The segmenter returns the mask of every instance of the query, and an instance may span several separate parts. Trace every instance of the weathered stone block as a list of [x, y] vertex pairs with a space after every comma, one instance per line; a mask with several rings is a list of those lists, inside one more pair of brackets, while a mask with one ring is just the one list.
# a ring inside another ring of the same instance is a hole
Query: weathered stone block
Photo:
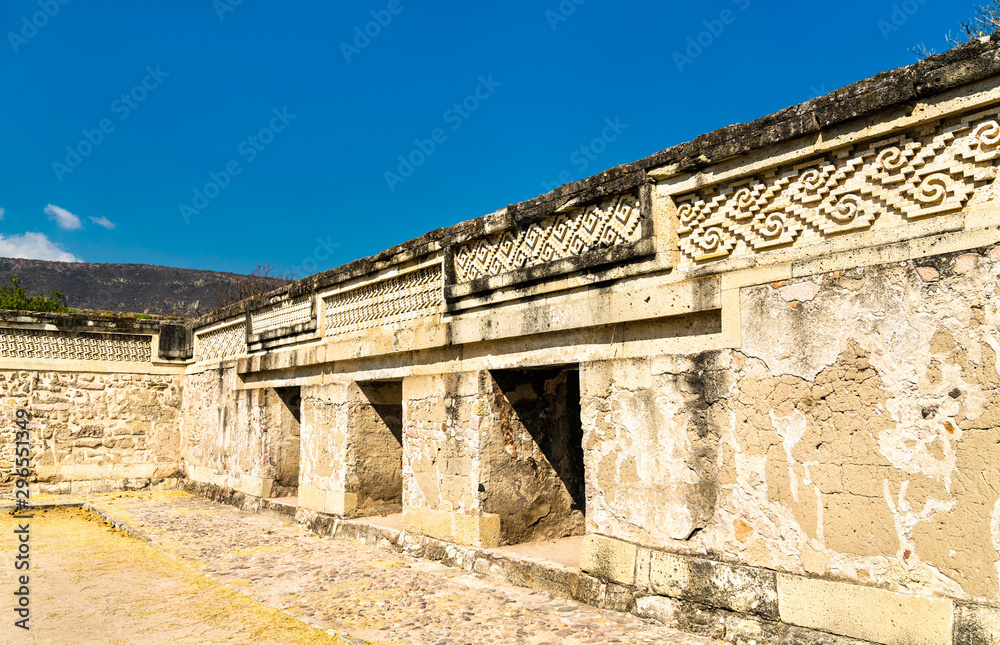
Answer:
[[953, 604], [951, 600], [902, 594], [866, 587], [778, 573], [777, 587], [781, 621], [794, 625], [889, 645], [948, 645], [952, 644]]
[[486, 548], [497, 547], [500, 542], [500, 517], [492, 514], [482, 514], [474, 516], [419, 507], [404, 506], [403, 511], [404, 527], [406, 531], [458, 544]]
[[767, 570], [728, 564], [680, 555], [653, 551], [650, 566], [650, 586], [658, 594], [694, 601], [706, 605], [743, 613], [755, 614], [770, 619], [778, 619], [777, 592], [775, 574]]
[[656, 596], [646, 596], [636, 599], [634, 613], [642, 617], [654, 619], [671, 628], [720, 640], [729, 643], [764, 645], [870, 645], [868, 642], [761, 619], [757, 617], [707, 607], [695, 603]]
[[585, 536], [582, 548], [580, 566], [581, 570], [595, 576], [626, 585], [634, 585], [637, 550], [636, 545], [595, 534], [589, 534]]
[[642, 591], [650, 588], [651, 561], [653, 552], [650, 549], [638, 547], [636, 557], [636, 572], [634, 584], [636, 588]]
[[343, 517], [350, 517], [354, 515], [357, 508], [357, 495], [353, 493], [347, 493], [340, 491], [327, 491], [308, 486], [298, 486], [298, 492], [299, 506], [320, 512]]
[[1000, 645], [1000, 609], [981, 605], [957, 603], [955, 608], [954, 645]]

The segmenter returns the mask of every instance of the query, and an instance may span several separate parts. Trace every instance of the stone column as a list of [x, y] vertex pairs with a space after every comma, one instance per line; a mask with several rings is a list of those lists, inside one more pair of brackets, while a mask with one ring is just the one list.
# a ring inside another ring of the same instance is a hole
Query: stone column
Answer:
[[481, 422], [492, 390], [488, 372], [462, 372], [453, 374], [407, 377], [403, 383], [404, 454], [403, 475], [404, 499], [403, 516], [405, 530], [469, 546], [491, 547], [499, 544], [500, 516], [483, 512], [481, 504]]
[[362, 395], [353, 381], [302, 387], [301, 420], [301, 456], [298, 502], [300, 507], [344, 517], [353, 516], [357, 509], [357, 496], [354, 484], [351, 480], [354, 459], [354, 448], [350, 430], [351, 406], [360, 402]]
[[401, 422], [401, 383], [395, 382], [358, 384], [350, 381], [319, 386], [304, 387], [302, 391], [301, 463], [300, 472], [299, 506], [348, 518], [358, 515], [399, 512], [401, 505], [402, 450], [399, 437]]

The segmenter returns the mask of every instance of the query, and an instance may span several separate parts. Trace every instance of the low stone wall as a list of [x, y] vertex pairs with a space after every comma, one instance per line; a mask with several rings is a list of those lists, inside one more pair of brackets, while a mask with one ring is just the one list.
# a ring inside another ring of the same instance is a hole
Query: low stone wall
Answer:
[[26, 410], [30, 436], [30, 481], [35, 492], [80, 494], [174, 486], [180, 475], [180, 407], [183, 391], [183, 362], [173, 358], [187, 333], [182, 326], [112, 317], [84, 318], [74, 315], [13, 313], [0, 322], [0, 493], [10, 492], [16, 478], [15, 434], [17, 409]]
[[0, 434], [0, 486], [8, 491], [13, 479], [14, 448], [12, 414], [19, 408], [28, 411], [34, 442], [34, 473], [41, 492], [103, 492], [119, 486], [128, 489], [142, 489], [179, 476], [179, 410], [182, 388], [182, 376], [11, 371], [0, 371], [0, 396], [4, 402], [3, 430]]

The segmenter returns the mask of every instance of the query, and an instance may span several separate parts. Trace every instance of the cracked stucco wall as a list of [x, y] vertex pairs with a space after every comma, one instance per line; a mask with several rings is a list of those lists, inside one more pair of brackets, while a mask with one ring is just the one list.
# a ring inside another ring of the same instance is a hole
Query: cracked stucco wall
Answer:
[[181, 406], [182, 437], [181, 452], [186, 465], [205, 469], [222, 478], [226, 485], [242, 490], [241, 479], [248, 478], [262, 480], [274, 474], [270, 464], [266, 430], [269, 426], [265, 389], [238, 389], [236, 385], [237, 375], [234, 367], [220, 367], [185, 376], [185, 394]]
[[1000, 597], [1000, 341], [997, 289], [1000, 276], [1000, 246], [977, 251], [816, 275], [793, 282], [745, 288], [740, 293], [742, 348], [695, 355], [589, 363], [582, 370], [584, 441], [587, 452], [587, 520], [590, 531], [688, 554], [703, 554], [721, 560], [917, 593], [933, 593], [996, 604]]

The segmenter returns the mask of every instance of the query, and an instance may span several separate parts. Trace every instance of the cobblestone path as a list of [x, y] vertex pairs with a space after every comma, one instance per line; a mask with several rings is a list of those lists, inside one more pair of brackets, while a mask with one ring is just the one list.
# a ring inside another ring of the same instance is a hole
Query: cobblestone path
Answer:
[[683, 634], [631, 615], [607, 611], [506, 584], [478, 575], [357, 543], [316, 537], [301, 528], [267, 516], [251, 514], [178, 492], [122, 496], [98, 501], [93, 506], [143, 533], [160, 549], [206, 575], [322, 630], [362, 642], [453, 645], [498, 643], [540, 645], [617, 643], [628, 644], [706, 644], [718, 641]]
[[[7, 508], [0, 516], [0, 558], [5, 563], [0, 579], [0, 595], [5, 601], [0, 614], [0, 645], [346, 645], [344, 640], [323, 633], [192, 570], [189, 566], [136, 539], [110, 531], [78, 510], [34, 511], [29, 519], [14, 519]], [[14, 531], [29, 526], [30, 569], [15, 570], [12, 563], [21, 543]], [[27, 597], [29, 615], [24, 630], [14, 622], [25, 618], [14, 613], [11, 601]], [[20, 576], [27, 576], [27, 585], [21, 582]]]

